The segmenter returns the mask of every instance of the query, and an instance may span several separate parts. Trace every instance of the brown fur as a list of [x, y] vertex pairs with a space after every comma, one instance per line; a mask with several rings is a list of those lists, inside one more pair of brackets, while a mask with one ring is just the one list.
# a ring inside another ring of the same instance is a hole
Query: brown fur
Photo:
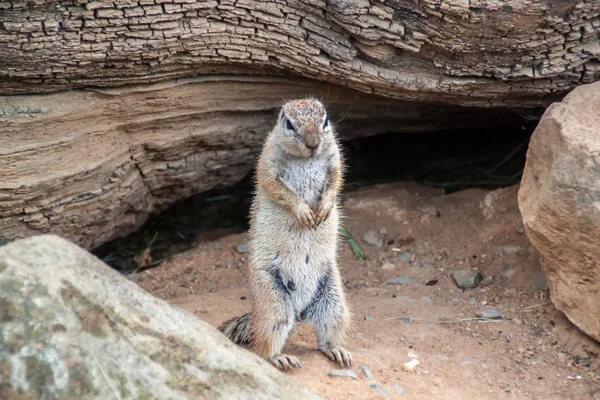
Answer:
[[234, 342], [251, 346], [254, 351], [283, 369], [301, 367], [295, 357], [279, 353], [294, 328], [297, 319], [306, 319], [316, 331], [320, 350], [330, 358], [344, 365], [351, 365], [351, 356], [342, 346], [349, 326], [350, 318], [336, 261], [339, 221], [337, 196], [341, 188], [343, 166], [334, 130], [328, 123], [325, 109], [319, 101], [314, 99], [303, 99], [289, 102], [284, 105], [274, 128], [265, 142], [257, 167], [256, 179], [257, 187], [251, 213], [250, 244], [249, 258], [253, 308], [251, 313], [224, 323], [220, 329]]

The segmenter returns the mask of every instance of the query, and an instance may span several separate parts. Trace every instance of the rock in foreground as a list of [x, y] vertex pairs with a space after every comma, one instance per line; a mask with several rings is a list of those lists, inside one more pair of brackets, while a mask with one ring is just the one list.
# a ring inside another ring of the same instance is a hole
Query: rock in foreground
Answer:
[[313, 394], [256, 356], [235, 346], [216, 330], [194, 316], [148, 294], [88, 253], [63, 239], [53, 236], [38, 236], [14, 242], [0, 248], [0, 398], [15, 399], [241, 399], [277, 398], [296, 399], [317, 398]]
[[560, 103], [555, 103], [547, 109], [532, 137], [527, 156], [527, 161], [519, 193], [519, 204], [527, 234], [535, 248], [540, 252], [542, 268], [548, 281], [552, 299], [558, 309], [564, 312], [573, 323], [593, 338], [600, 341], [600, 244], [600, 82], [580, 87], [573, 91]]

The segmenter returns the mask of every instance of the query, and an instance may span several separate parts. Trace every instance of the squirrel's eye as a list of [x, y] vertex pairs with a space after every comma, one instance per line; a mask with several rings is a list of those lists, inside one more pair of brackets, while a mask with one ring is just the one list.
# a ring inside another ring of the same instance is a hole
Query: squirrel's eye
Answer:
[[295, 131], [294, 127], [289, 119], [286, 119], [286, 128], [287, 130], [292, 132]]
[[329, 121], [327, 115], [323, 124], [323, 129], [326, 129], [329, 125]]

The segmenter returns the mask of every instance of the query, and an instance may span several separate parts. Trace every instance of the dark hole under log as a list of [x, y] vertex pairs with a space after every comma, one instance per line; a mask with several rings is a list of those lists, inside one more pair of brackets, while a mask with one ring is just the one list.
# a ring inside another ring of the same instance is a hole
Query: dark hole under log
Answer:
[[[429, 133], [402, 134], [394, 133], [385, 134], [342, 142], [347, 166], [345, 192], [351, 191], [368, 185], [398, 181], [412, 181], [431, 186], [442, 188], [448, 193], [471, 188], [484, 188], [491, 189], [509, 186], [519, 182], [525, 162], [525, 157], [530, 136], [538, 121], [531, 118], [516, 118], [510, 121], [485, 128]], [[249, 210], [253, 191], [252, 173], [234, 186], [217, 188], [180, 201], [164, 212], [150, 218], [140, 230], [126, 237], [113, 240], [93, 250], [94, 254], [116, 269], [125, 274], [157, 266], [168, 257], [189, 248], [200, 240], [211, 240], [230, 233], [242, 232], [248, 229]], [[141, 268], [134, 258], [150, 246], [151, 263]]]

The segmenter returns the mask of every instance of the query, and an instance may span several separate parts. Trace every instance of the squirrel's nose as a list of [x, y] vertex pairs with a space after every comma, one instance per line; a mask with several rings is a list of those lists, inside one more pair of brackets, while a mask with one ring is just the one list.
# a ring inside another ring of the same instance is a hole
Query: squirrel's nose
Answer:
[[309, 149], [313, 150], [316, 149], [319, 145], [319, 140], [318, 136], [308, 136], [305, 141], [305, 146]]

